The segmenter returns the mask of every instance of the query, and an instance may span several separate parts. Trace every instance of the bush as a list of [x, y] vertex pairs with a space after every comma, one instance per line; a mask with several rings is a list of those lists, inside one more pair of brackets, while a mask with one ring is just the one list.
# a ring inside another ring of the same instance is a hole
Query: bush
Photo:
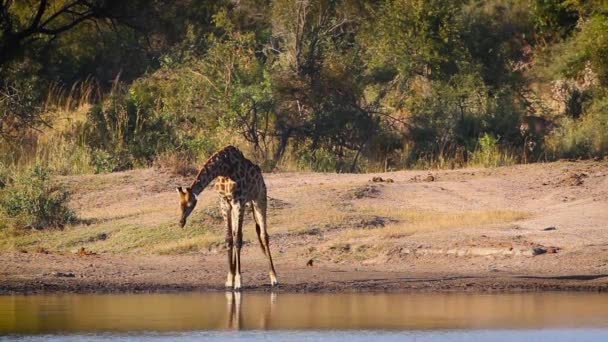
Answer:
[[138, 165], [149, 166], [158, 154], [173, 147], [174, 135], [174, 128], [167, 123], [164, 118], [153, 110], [153, 100], [148, 96], [141, 95], [137, 92], [126, 92], [117, 85], [109, 97], [101, 103], [92, 107], [88, 114], [84, 127], [86, 143], [93, 152], [92, 165], [96, 172], [112, 172], [130, 169]]
[[166, 152], [161, 154], [156, 158], [153, 165], [161, 170], [166, 171], [173, 175], [177, 175], [186, 177], [189, 176], [193, 176], [197, 174], [198, 170], [194, 164], [192, 156], [187, 153], [183, 152]]
[[559, 124], [558, 128], [549, 136], [545, 140], [546, 149], [549, 158], [557, 159], [560, 158], [586, 158], [603, 157], [608, 156], [608, 94], [599, 93], [595, 98], [587, 110], [579, 119], [565, 117]]
[[495, 167], [516, 164], [516, 158], [501, 150], [497, 138], [490, 134], [485, 133], [478, 141], [478, 147], [471, 155], [469, 162], [472, 165], [480, 165], [486, 167]]
[[297, 163], [298, 169], [314, 171], [315, 172], [337, 172], [339, 169], [340, 160], [332, 153], [324, 149], [319, 149], [312, 151], [305, 149], [298, 153], [297, 154]]
[[11, 172], [5, 172], [4, 188], [0, 188], [0, 213], [11, 222], [10, 226], [21, 228], [26, 227], [38, 229], [49, 228], [62, 228], [65, 224], [73, 223], [76, 219], [74, 212], [66, 206], [69, 199], [69, 193], [61, 187], [53, 184], [50, 180], [49, 170], [37, 165], [30, 169]]

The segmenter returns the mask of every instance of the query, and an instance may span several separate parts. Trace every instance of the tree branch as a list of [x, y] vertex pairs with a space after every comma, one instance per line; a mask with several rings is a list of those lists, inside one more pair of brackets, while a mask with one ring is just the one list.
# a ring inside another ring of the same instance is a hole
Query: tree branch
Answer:
[[40, 26], [40, 27], [44, 27], [50, 23], [55, 19], [66, 12], [69, 13], [70, 8], [84, 2], [80, 1], [82, 0], [77, 0], [73, 2], [64, 6], [59, 10], [44, 21]]
[[36, 28], [40, 22], [41, 19], [46, 9], [48, 3], [47, 0], [41, 0], [36, 14], [31, 24], [30, 25], [29, 30], [32, 30]]
[[89, 12], [89, 13], [76, 19], [70, 23], [66, 25], [53, 29], [48, 29], [43, 27], [39, 27], [38, 32], [41, 33], [49, 35], [56, 35], [60, 33], [68, 30], [72, 28], [82, 22], [89, 19], [93, 18], [94, 14], [93, 12]]

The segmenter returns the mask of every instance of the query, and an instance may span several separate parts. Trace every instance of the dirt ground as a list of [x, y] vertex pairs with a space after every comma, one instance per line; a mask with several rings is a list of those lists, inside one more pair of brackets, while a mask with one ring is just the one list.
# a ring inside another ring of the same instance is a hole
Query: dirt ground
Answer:
[[[270, 197], [269, 222], [271, 246], [280, 284], [278, 291], [465, 291], [608, 290], [608, 162], [564, 162], [524, 165], [491, 169], [470, 169], [438, 171], [405, 171], [377, 174], [276, 173], [265, 175]], [[224, 229], [217, 212], [213, 190], [204, 192], [192, 218], [184, 229], [177, 228], [177, 196], [173, 187], [189, 184], [193, 179], [171, 176], [154, 168], [107, 175], [67, 177], [60, 180], [73, 191], [72, 205], [84, 223], [58, 231], [3, 235], [0, 244], [0, 293], [69, 292], [122, 292], [222, 290], [227, 269], [226, 253], [222, 246]], [[243, 282], [245, 291], [270, 291], [266, 260], [256, 242], [251, 221], [247, 221], [243, 257]]]

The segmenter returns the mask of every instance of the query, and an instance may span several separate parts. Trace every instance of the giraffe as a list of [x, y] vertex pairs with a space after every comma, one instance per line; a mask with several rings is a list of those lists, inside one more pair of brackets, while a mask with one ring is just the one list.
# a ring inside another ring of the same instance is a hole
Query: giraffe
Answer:
[[267, 207], [267, 191], [261, 170], [257, 165], [246, 159], [240, 150], [233, 146], [227, 146], [211, 156], [201, 169], [192, 185], [184, 190], [182, 187], [178, 187], [181, 212], [180, 227], [184, 227], [187, 219], [196, 205], [199, 194], [216, 178], [215, 188], [220, 196], [220, 203], [223, 219], [226, 225], [226, 236], [225, 240], [228, 254], [229, 271], [225, 285], [237, 291], [241, 289], [241, 260], [240, 256], [242, 245], [242, 227], [246, 203], [251, 205], [256, 226], [256, 233], [263, 252], [269, 261], [271, 287], [278, 284], [270, 250], [266, 219]]

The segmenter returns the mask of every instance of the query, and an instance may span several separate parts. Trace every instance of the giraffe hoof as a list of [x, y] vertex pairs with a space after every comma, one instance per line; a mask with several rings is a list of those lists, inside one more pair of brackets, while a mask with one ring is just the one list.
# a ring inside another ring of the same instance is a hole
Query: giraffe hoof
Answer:
[[278, 286], [278, 282], [276, 276], [273, 272], [270, 272], [270, 278], [271, 286], [273, 287]]
[[234, 276], [230, 274], [228, 274], [227, 277], [227, 279], [225, 283], [225, 287], [228, 289], [232, 289], [234, 285]]
[[241, 289], [241, 280], [240, 276], [235, 276], [234, 285], [234, 291], [240, 291]]

